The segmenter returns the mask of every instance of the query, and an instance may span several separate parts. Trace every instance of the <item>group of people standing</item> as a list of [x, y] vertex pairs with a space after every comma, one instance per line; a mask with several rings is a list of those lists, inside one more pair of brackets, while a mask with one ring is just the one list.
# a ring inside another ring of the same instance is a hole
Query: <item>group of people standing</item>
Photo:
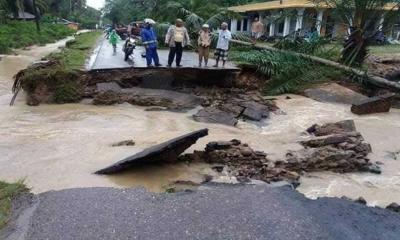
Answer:
[[[182, 19], [177, 19], [174, 25], [170, 26], [165, 37], [165, 43], [169, 48], [168, 62], [166, 66], [171, 67], [175, 60], [176, 67], [181, 67], [183, 51], [185, 47], [191, 44], [189, 33], [185, 27]], [[145, 25], [141, 32], [142, 42], [146, 49], [146, 60], [149, 67], [153, 66], [152, 63], [156, 66], [161, 66], [157, 51], [157, 37], [153, 28], [154, 21], [145, 21]], [[232, 34], [228, 29], [228, 23], [222, 23], [219, 31], [218, 32], [218, 40], [215, 53], [216, 61], [215, 67], [219, 67], [220, 61], [224, 67], [227, 60], [229, 47], [229, 42], [232, 38]], [[198, 67], [208, 66], [209, 54], [212, 41], [210, 26], [206, 24], [204, 24], [198, 34], [199, 35], [197, 40], [198, 48], [199, 60]]]

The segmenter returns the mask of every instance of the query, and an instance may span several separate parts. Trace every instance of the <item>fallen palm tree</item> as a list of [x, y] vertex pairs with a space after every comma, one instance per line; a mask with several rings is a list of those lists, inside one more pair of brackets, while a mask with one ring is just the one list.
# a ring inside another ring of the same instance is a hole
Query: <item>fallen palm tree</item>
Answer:
[[256, 44], [251, 43], [238, 40], [231, 40], [232, 42], [243, 45], [247, 46], [251, 46], [257, 49], [262, 49], [270, 51], [275, 52], [296, 56], [302, 58], [308, 59], [313, 62], [332, 67], [355, 75], [364, 79], [368, 82], [374, 85], [381, 87], [387, 88], [393, 90], [400, 91], [400, 84], [396, 82], [390, 81], [384, 78], [370, 74], [365, 71], [344, 65], [337, 62], [318, 57], [302, 53], [297, 53], [297, 52], [279, 49], [273, 47]]

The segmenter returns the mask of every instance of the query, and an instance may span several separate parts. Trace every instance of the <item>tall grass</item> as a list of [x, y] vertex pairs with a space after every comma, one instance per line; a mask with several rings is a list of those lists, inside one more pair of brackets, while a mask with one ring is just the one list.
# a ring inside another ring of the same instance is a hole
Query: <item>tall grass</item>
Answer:
[[58, 40], [66, 37], [74, 33], [74, 31], [63, 25], [58, 24], [46, 23], [41, 23], [41, 32], [39, 33], [37, 32], [35, 27], [34, 22], [20, 21], [10, 21], [5, 24], [0, 25], [0, 53], [9, 53], [13, 49], [17, 48], [21, 48], [32, 45], [37, 44], [44, 44], [54, 42]]

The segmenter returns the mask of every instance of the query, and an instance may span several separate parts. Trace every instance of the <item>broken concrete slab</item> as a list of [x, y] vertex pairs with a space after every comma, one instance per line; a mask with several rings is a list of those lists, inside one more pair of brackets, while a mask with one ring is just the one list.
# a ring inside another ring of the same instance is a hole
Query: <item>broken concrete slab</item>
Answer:
[[103, 174], [107, 175], [114, 174], [136, 167], [148, 164], [152, 164], [160, 162], [175, 162], [178, 160], [178, 156], [184, 152], [188, 148], [194, 144], [198, 139], [208, 135], [208, 129], [203, 129], [179, 137], [160, 144], [149, 148], [141, 152], [120, 161], [110, 166], [95, 172], [95, 174]]
[[235, 114], [231, 112], [226, 112], [214, 107], [209, 107], [202, 109], [194, 115], [193, 116], [194, 120], [200, 122], [212, 123], [223, 124], [231, 126], [235, 126], [236, 125], [238, 121]]
[[305, 96], [320, 102], [331, 102], [336, 103], [351, 104], [368, 99], [368, 97], [354, 91], [350, 89], [335, 83], [328, 83], [330, 84], [325, 84], [305, 90], [304, 92]]
[[390, 93], [374, 97], [364, 100], [352, 105], [351, 110], [354, 114], [361, 115], [377, 113], [380, 113], [389, 112], [395, 95], [394, 93]]

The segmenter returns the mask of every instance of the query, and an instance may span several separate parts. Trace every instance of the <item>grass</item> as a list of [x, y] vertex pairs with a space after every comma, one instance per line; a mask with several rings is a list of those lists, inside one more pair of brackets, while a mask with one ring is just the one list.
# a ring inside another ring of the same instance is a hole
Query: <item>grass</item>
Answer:
[[34, 22], [20, 21], [10, 21], [5, 24], [0, 24], [0, 54], [10, 53], [12, 49], [21, 48], [29, 46], [36, 44], [42, 45], [47, 43], [51, 43], [68, 36], [73, 34], [74, 31], [63, 25], [58, 24], [44, 23], [41, 24], [41, 31], [39, 34], [36, 30]]
[[370, 54], [376, 55], [379, 56], [398, 55], [400, 55], [400, 45], [384, 45], [382, 46], [371, 46], [370, 49]]
[[50, 54], [47, 58], [55, 60], [62, 62], [67, 70], [76, 70], [80, 69], [84, 66], [85, 62], [93, 47], [102, 33], [97, 31], [95, 32], [91, 32], [83, 33], [77, 36], [76, 36], [75, 40], [72, 40], [68, 42], [65, 49], [59, 53]]
[[22, 193], [27, 192], [29, 191], [22, 181], [21, 181], [14, 183], [8, 183], [0, 181], [0, 229], [1, 229], [5, 226], [9, 219], [11, 207], [11, 202], [13, 198]]

